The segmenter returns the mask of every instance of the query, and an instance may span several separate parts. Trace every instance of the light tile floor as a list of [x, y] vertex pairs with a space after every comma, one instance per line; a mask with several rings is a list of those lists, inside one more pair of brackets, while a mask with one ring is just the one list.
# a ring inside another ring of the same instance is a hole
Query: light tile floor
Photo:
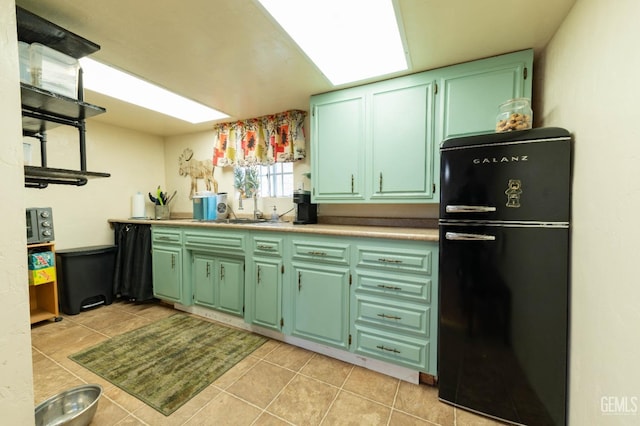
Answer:
[[35, 405], [66, 389], [85, 383], [99, 383], [104, 387], [104, 393], [93, 421], [92, 426], [123, 425], [171, 426], [176, 425], [478, 425], [497, 425], [501, 424], [437, 401], [437, 388], [422, 385], [415, 385], [271, 339], [167, 418], [141, 401], [68, 359], [70, 355], [112, 337], [176, 313], [172, 307], [163, 303], [136, 304], [118, 301], [77, 315], [64, 315], [61, 322], [44, 322], [32, 326], [32, 341]]

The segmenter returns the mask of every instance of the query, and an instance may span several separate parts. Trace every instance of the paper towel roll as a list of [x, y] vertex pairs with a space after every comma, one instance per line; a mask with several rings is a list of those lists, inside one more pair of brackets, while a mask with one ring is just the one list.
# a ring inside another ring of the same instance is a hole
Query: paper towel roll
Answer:
[[131, 218], [142, 218], [146, 217], [145, 203], [143, 193], [138, 192], [132, 196], [131, 205]]

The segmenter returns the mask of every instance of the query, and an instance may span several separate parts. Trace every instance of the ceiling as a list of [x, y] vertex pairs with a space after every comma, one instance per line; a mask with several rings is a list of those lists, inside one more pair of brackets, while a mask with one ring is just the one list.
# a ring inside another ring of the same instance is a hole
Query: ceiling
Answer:
[[[366, 82], [334, 87], [255, 0], [108, 0], [16, 0], [16, 4], [100, 45], [101, 49], [92, 57], [223, 112], [235, 119], [249, 118], [294, 109], [308, 110], [309, 96]], [[532, 47], [538, 52], [546, 45], [566, 16], [576, 0], [397, 0], [410, 59], [410, 70], [383, 78], [407, 74]], [[160, 136], [169, 136], [203, 131], [211, 128], [213, 122], [194, 125], [86, 90], [85, 101], [107, 108], [107, 113], [91, 119]], [[366, 19], [366, 10], [363, 15], [353, 19]]]

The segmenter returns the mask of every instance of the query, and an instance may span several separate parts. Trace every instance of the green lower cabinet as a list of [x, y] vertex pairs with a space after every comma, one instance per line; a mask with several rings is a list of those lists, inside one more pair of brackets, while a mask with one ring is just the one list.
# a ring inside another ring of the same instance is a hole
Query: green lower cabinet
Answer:
[[244, 260], [240, 259], [224, 259], [222, 258], [218, 260], [219, 288], [219, 300], [218, 309], [230, 313], [242, 316], [244, 308]]
[[192, 275], [194, 296], [193, 294], [194, 303], [210, 307], [216, 307], [215, 283], [214, 276], [215, 261], [210, 255], [194, 254], [192, 257], [193, 266]]
[[183, 303], [185, 303], [182, 282], [182, 249], [179, 247], [167, 247], [159, 246], [154, 244], [153, 248], [152, 263], [153, 285], [153, 292], [155, 297], [165, 300]]
[[349, 282], [350, 272], [348, 267], [336, 267], [323, 264], [303, 263], [293, 263], [293, 312], [292, 335], [342, 349], [349, 350]]
[[429, 242], [359, 239], [353, 251], [354, 278], [351, 295], [351, 306], [353, 343], [352, 350], [357, 353], [437, 376], [437, 306], [438, 242]]
[[249, 279], [253, 280], [253, 284], [250, 289], [252, 302], [250, 308], [251, 323], [267, 328], [279, 331], [281, 330], [282, 310], [282, 294], [283, 264], [281, 259], [254, 259], [252, 266], [253, 276]]
[[355, 351], [358, 353], [424, 372], [435, 374], [426, 370], [430, 362], [429, 357], [429, 342], [426, 340], [382, 330], [378, 328], [369, 328], [365, 326], [355, 325]]
[[244, 305], [244, 259], [226, 258], [211, 254], [193, 253], [192, 258], [193, 267], [192, 276], [194, 293], [193, 295], [194, 303], [236, 315], [242, 316]]

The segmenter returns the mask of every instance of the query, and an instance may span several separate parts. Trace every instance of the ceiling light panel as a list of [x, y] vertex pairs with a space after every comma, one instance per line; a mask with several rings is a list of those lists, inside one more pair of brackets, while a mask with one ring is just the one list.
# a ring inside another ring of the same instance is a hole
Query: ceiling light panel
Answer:
[[257, 0], [291, 37], [329, 80], [334, 85], [338, 85], [402, 71], [409, 67], [398, 20], [395, 15], [393, 0]]
[[195, 124], [229, 117], [226, 114], [181, 96], [129, 74], [86, 57], [80, 60], [83, 73], [83, 84], [84, 88], [136, 105]]

